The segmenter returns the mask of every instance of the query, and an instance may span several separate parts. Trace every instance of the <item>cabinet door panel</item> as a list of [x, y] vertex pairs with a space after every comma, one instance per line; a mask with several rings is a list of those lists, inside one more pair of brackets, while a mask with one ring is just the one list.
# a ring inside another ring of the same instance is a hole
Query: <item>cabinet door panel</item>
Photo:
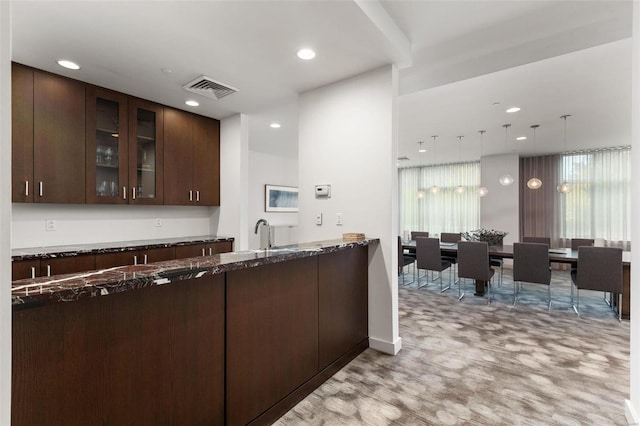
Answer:
[[218, 206], [220, 203], [220, 154], [219, 131], [219, 121], [201, 116], [194, 116], [194, 187], [198, 195], [196, 204], [211, 206]]
[[164, 141], [164, 111], [161, 105], [156, 104], [135, 98], [129, 98], [129, 169], [128, 180], [131, 187], [127, 196], [130, 204], [148, 204], [155, 205], [163, 203], [164, 161], [163, 145]]
[[79, 272], [90, 271], [95, 269], [95, 255], [92, 254], [88, 255], [81, 255], [65, 257], [44, 259], [41, 260], [41, 275], [54, 275], [74, 273]]
[[175, 246], [175, 259], [181, 259], [193, 257], [203, 256], [203, 250], [206, 254], [206, 248], [205, 244], [193, 244], [189, 245]]
[[146, 263], [161, 262], [161, 261], [174, 260], [175, 258], [175, 247], [167, 247], [165, 248], [152, 248], [154, 249], [141, 250], [140, 253], [143, 257], [143, 261], [146, 254]]
[[33, 202], [34, 187], [33, 152], [33, 70], [14, 63], [12, 67], [12, 191], [12, 202]]
[[223, 241], [225, 242], [220, 242], [208, 243], [207, 245], [207, 249], [206, 253], [210, 255], [214, 255], [215, 254], [231, 252], [232, 250], [232, 242]]
[[[36, 70], [34, 74], [34, 155], [35, 201], [47, 203], [64, 203], [79, 204], [85, 202], [85, 85], [80, 82]], [[42, 191], [41, 195], [38, 187], [42, 181]]]
[[195, 194], [193, 186], [193, 172], [194, 168], [193, 153], [193, 114], [170, 108], [165, 108], [165, 142], [164, 146], [165, 160], [165, 172], [166, 180], [165, 184], [164, 201], [165, 205], [189, 205], [195, 202]]
[[131, 251], [95, 254], [95, 269], [103, 269], [134, 264], [134, 257], [139, 253], [135, 250]]
[[17, 280], [37, 277], [40, 276], [40, 261], [41, 260], [37, 259], [30, 260], [12, 261], [12, 280]]
[[127, 108], [128, 100], [127, 95], [88, 85], [86, 98], [87, 106], [86, 135], [86, 198], [88, 203], [99, 203], [122, 204], [127, 202], [126, 193], [128, 187], [128, 119]]

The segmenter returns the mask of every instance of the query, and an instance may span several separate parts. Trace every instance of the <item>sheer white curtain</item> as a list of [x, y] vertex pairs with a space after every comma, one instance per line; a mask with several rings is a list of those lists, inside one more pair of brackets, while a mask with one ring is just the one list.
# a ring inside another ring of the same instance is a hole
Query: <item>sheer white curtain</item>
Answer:
[[604, 239], [607, 245], [630, 249], [630, 240], [631, 196], [630, 192], [631, 178], [631, 157], [630, 148], [625, 147], [582, 153], [561, 155], [559, 175], [564, 177], [572, 186], [571, 192], [560, 195], [559, 229], [561, 238], [585, 238]]
[[[399, 231], [401, 236], [404, 231], [428, 231], [432, 236], [436, 236], [443, 232], [463, 232], [478, 229], [480, 222], [480, 201], [477, 191], [480, 184], [480, 162], [472, 162], [407, 168], [399, 169]], [[437, 186], [439, 190], [435, 194], [429, 190], [432, 186]], [[455, 189], [459, 186], [463, 189], [462, 193]]]

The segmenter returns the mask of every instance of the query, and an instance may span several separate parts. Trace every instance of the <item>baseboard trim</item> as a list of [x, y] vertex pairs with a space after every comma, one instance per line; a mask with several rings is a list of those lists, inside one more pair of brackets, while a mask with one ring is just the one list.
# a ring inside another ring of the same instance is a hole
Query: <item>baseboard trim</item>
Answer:
[[380, 352], [391, 355], [396, 355], [402, 348], [402, 340], [399, 336], [395, 342], [390, 342], [370, 337], [369, 340], [369, 347]]
[[625, 400], [625, 415], [627, 422], [629, 426], [636, 426], [640, 425], [640, 419], [631, 401], [629, 400]]

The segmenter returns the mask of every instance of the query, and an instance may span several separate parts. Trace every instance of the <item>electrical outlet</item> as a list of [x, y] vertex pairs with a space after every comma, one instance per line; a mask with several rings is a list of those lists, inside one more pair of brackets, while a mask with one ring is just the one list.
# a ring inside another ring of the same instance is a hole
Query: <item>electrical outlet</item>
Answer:
[[158, 227], [162, 227], [162, 219], [160, 218], [156, 218], [155, 221], [155, 226]]
[[341, 213], [337, 213], [336, 216], [336, 225], [341, 226], [343, 225], [343, 214]]
[[316, 225], [322, 225], [322, 213], [318, 213], [316, 216]]
[[46, 231], [56, 231], [57, 227], [57, 224], [55, 220], [51, 219], [46, 219], [45, 222], [45, 227]]

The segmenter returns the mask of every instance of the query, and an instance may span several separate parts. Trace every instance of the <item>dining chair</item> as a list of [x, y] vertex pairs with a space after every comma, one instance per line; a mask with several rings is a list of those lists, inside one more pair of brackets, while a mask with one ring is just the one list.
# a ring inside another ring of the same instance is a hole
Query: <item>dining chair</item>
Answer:
[[488, 303], [491, 303], [491, 279], [496, 271], [490, 266], [489, 259], [489, 250], [487, 242], [482, 242], [460, 241], [458, 244], [458, 276], [463, 282], [463, 287], [461, 295], [459, 285], [459, 300], [463, 299], [466, 288], [465, 278], [486, 282], [488, 291]]
[[550, 248], [551, 244], [551, 238], [549, 237], [541, 237], [525, 236], [522, 238], [522, 242], [526, 243], [530, 243], [547, 244]]
[[[456, 243], [462, 240], [462, 233], [448, 233], [444, 232], [440, 234], [440, 241], [444, 243]], [[457, 254], [445, 254], [447, 255], [442, 255], [442, 259], [451, 262], [453, 266], [454, 270], [454, 276], [457, 276], [455, 265], [457, 264]], [[457, 277], [455, 283], [453, 284], [457, 284], [459, 279]]]
[[[449, 289], [451, 284], [451, 269], [452, 263], [442, 259], [441, 255], [439, 238], [430, 238], [418, 237], [416, 240], [416, 252], [417, 258], [416, 267], [418, 271], [418, 288], [421, 288], [427, 285], [420, 286], [420, 280], [419, 273], [420, 269], [435, 271], [439, 273], [438, 278], [440, 282], [440, 292], [443, 292]], [[442, 273], [445, 269], [449, 268], [449, 282], [447, 286], [443, 288], [442, 279]]]
[[416, 238], [421, 237], [428, 238], [429, 236], [429, 232], [425, 231], [411, 231], [411, 240], [416, 240]]
[[599, 247], [579, 246], [578, 253], [577, 271], [571, 273], [572, 285], [575, 284], [576, 288], [576, 303], [572, 306], [579, 317], [579, 293], [580, 289], [601, 291], [605, 292], [604, 301], [613, 308], [606, 298], [606, 291], [614, 294], [618, 294], [618, 318], [621, 322], [622, 308], [623, 276], [622, 255], [622, 249], [610, 247]]
[[584, 239], [574, 238], [572, 239], [571, 240], [571, 250], [578, 250], [579, 247], [584, 246], [594, 246], [594, 239]]
[[551, 311], [551, 270], [549, 262], [549, 246], [546, 244], [532, 243], [513, 243], [513, 262], [514, 306], [516, 305], [522, 282], [545, 284], [548, 288], [548, 311]]
[[[415, 257], [413, 256], [406, 255], [403, 251], [402, 241], [401, 236], [398, 236], [398, 272], [402, 277], [402, 284], [405, 285], [405, 277], [404, 268], [415, 263]], [[415, 282], [415, 277], [416, 273], [414, 264], [414, 278], [409, 284]]]

